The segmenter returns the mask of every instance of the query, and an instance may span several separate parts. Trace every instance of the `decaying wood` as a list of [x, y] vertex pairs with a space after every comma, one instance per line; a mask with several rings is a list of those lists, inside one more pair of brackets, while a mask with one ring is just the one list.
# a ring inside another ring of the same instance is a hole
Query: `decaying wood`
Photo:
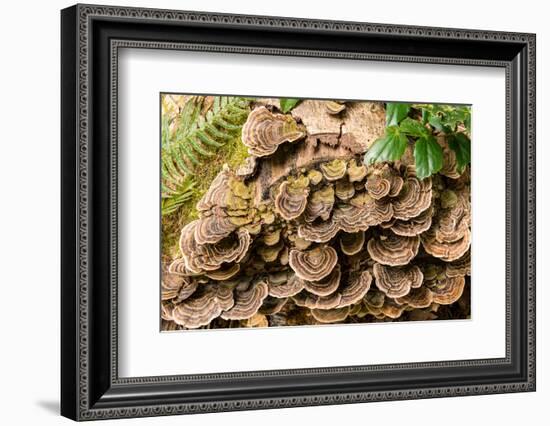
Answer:
[[326, 101], [314, 100], [305, 100], [296, 106], [291, 113], [294, 118], [300, 121], [306, 126], [308, 133], [307, 142], [316, 146], [319, 143], [333, 146], [342, 145], [355, 154], [365, 152], [372, 143], [383, 134], [385, 127], [385, 112], [382, 104], [378, 102], [353, 102], [346, 104], [346, 108], [339, 114], [331, 114], [326, 107]]
[[260, 164], [258, 172], [254, 180], [253, 180], [256, 193], [256, 202], [268, 200], [270, 193], [270, 189], [274, 187], [282, 180], [292, 174], [304, 170], [308, 170], [316, 166], [317, 164], [335, 159], [347, 159], [353, 157], [353, 153], [341, 146], [334, 147], [329, 145], [321, 144], [314, 145], [307, 143], [301, 143], [294, 145], [288, 144], [280, 148], [275, 154], [265, 161]]

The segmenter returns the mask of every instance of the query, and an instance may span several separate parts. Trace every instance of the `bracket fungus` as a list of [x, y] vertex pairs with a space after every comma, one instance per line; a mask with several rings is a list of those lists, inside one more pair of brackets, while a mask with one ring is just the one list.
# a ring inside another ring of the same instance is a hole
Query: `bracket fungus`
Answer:
[[335, 185], [335, 194], [341, 201], [346, 201], [352, 198], [355, 194], [355, 186], [351, 182], [347, 180], [342, 179], [337, 181]]
[[334, 268], [338, 260], [338, 256], [336, 250], [329, 246], [318, 246], [318, 247], [305, 251], [291, 250], [289, 256], [289, 264], [299, 278], [309, 281], [318, 281], [328, 276]]
[[318, 296], [327, 296], [333, 293], [338, 287], [340, 283], [341, 273], [341, 269], [339, 265], [336, 265], [330, 274], [324, 278], [318, 281], [304, 281], [304, 288], [311, 293]]
[[301, 177], [299, 178], [285, 181], [280, 185], [278, 193], [275, 199], [275, 208], [276, 210], [282, 218], [288, 221], [299, 217], [305, 210], [307, 205], [308, 197], [310, 191], [309, 184], [309, 179], [306, 177]]
[[414, 176], [407, 177], [399, 194], [392, 202], [395, 219], [407, 220], [415, 217], [419, 215], [430, 207], [432, 200], [432, 183], [431, 178], [420, 180]]
[[397, 298], [405, 296], [411, 291], [411, 288], [417, 288], [421, 286], [423, 281], [423, 275], [421, 271], [418, 267], [413, 265], [399, 266], [387, 266], [376, 263], [373, 268], [373, 272], [375, 279], [376, 286], [389, 297], [393, 298]]
[[348, 316], [350, 312], [350, 306], [345, 307], [325, 310], [321, 309], [312, 309], [311, 312], [313, 317], [318, 321], [322, 323], [326, 323], [330, 324], [333, 323], [337, 323], [345, 320]]
[[269, 295], [278, 298], [285, 298], [293, 296], [301, 291], [304, 287], [304, 280], [303, 280], [296, 276], [294, 272], [286, 270], [278, 273], [270, 274], [267, 276], [268, 290]]
[[411, 237], [419, 235], [426, 231], [430, 228], [432, 223], [433, 210], [431, 207], [419, 214], [419, 215], [408, 220], [395, 219], [389, 227], [391, 231], [400, 236], [406, 236]]
[[419, 309], [426, 308], [430, 307], [433, 302], [433, 295], [432, 291], [425, 286], [423, 286], [416, 288], [412, 288], [409, 293], [404, 296], [395, 298], [396, 302], [402, 305], [406, 305], [409, 307]]
[[348, 164], [347, 170], [348, 176], [350, 182], [361, 182], [365, 178], [367, 174], [367, 170], [366, 166], [362, 164], [358, 165], [356, 159], [351, 159]]
[[270, 112], [266, 107], [260, 107], [253, 110], [249, 115], [242, 129], [242, 143], [247, 146], [250, 154], [259, 157], [267, 156], [273, 154], [277, 149], [279, 145], [285, 142], [294, 142], [303, 138], [306, 134], [305, 129], [300, 125], [290, 116]]
[[388, 163], [383, 163], [382, 165], [374, 168], [374, 169], [368, 177], [365, 186], [370, 196], [376, 199], [380, 199], [387, 196], [394, 197], [400, 193], [404, 183], [403, 179], [396, 170], [394, 170]]
[[232, 233], [237, 227], [232, 222], [230, 217], [223, 215], [223, 213], [216, 212], [216, 213], [198, 220], [194, 230], [195, 241], [199, 244], [215, 244]]
[[347, 168], [347, 164], [344, 160], [336, 159], [330, 162], [321, 164], [320, 168], [324, 178], [328, 181], [336, 181], [342, 178], [346, 175]]
[[234, 294], [234, 303], [232, 307], [226, 310], [221, 314], [221, 318], [228, 320], [241, 320], [250, 318], [257, 313], [264, 300], [268, 295], [268, 285], [263, 281], [250, 285], [248, 289], [239, 291], [238, 289], [235, 289]]
[[209, 324], [213, 319], [218, 317], [222, 312], [231, 308], [234, 304], [233, 291], [230, 287], [216, 284], [206, 284], [200, 286], [193, 295], [180, 303], [174, 306], [171, 315], [173, 321], [177, 324], [191, 329], [200, 327]]
[[455, 276], [433, 282], [429, 287], [433, 295], [433, 302], [446, 305], [456, 302], [461, 296], [464, 290], [465, 282], [464, 276]]
[[333, 186], [329, 185], [312, 193], [307, 203], [304, 219], [308, 222], [313, 222], [315, 219], [320, 218], [325, 221], [328, 220], [332, 211], [335, 200], [335, 192]]
[[371, 238], [367, 244], [367, 248], [370, 255], [375, 261], [383, 265], [394, 266], [406, 265], [411, 262], [413, 258], [417, 255], [420, 243], [420, 239], [417, 237], [404, 237], [393, 234], [383, 235]]
[[409, 146], [400, 161], [365, 164], [362, 159], [370, 145], [384, 134], [386, 119], [383, 104], [374, 102], [302, 100], [288, 113], [283, 114], [279, 100], [253, 100], [241, 133], [245, 159], [219, 166], [217, 174], [194, 207], [197, 211], [175, 228], [180, 234], [174, 251], [164, 257], [160, 301], [163, 330], [230, 327], [270, 327], [282, 325], [399, 321], [456, 317], [456, 311], [466, 318], [469, 314], [470, 274], [471, 212], [469, 167], [459, 174], [455, 152], [443, 146], [444, 163], [441, 171], [423, 179], [416, 177], [413, 152]]
[[320, 243], [324, 243], [329, 241], [336, 236], [336, 235], [341, 229], [338, 223], [334, 219], [330, 219], [326, 221], [317, 221], [310, 223], [306, 223], [299, 225], [298, 230], [298, 236], [303, 239], [307, 241]]

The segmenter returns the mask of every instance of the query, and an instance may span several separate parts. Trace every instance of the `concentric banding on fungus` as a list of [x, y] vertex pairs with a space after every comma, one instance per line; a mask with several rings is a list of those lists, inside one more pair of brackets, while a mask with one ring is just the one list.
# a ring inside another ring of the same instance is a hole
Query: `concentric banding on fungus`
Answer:
[[305, 129], [300, 125], [289, 115], [276, 114], [271, 112], [266, 108], [262, 106], [254, 109], [249, 115], [242, 129], [242, 143], [247, 146], [250, 154], [259, 157], [267, 156], [273, 154], [277, 149], [279, 145], [285, 142], [293, 142], [303, 138], [306, 134]]
[[213, 180], [208, 189], [201, 199], [197, 203], [195, 208], [199, 211], [206, 211], [216, 206], [224, 207], [223, 202], [226, 198], [228, 192], [230, 191], [229, 186], [229, 182], [232, 176], [230, 170], [226, 167], [224, 167]]
[[323, 180], [323, 176], [321, 172], [315, 169], [310, 169], [307, 174], [308, 179], [310, 180], [310, 184], [314, 186], [319, 184]]
[[320, 246], [315, 248], [304, 251], [299, 251], [294, 249], [290, 251], [289, 258], [289, 264], [299, 278], [309, 281], [318, 281], [328, 276], [334, 268], [338, 260], [336, 250], [329, 246]]
[[[359, 194], [358, 194], [349, 201], [349, 205], [355, 208], [360, 209], [365, 217], [364, 222], [370, 226], [376, 226], [391, 220], [393, 216], [393, 205], [387, 200], [377, 200], [372, 198], [368, 193], [364, 192]], [[342, 212], [345, 216], [351, 214], [352, 208], [343, 206], [340, 206], [348, 212]]]
[[[454, 203], [448, 208], [439, 209], [434, 220], [433, 233], [437, 241], [443, 243], [450, 243], [455, 242], [463, 238], [465, 233], [469, 230], [471, 218], [470, 209], [470, 203], [465, 193], [459, 193]], [[448, 191], [453, 194], [456, 193]]]
[[193, 295], [175, 306], [172, 312], [172, 319], [175, 323], [187, 328], [194, 329], [209, 324], [213, 319], [218, 317], [223, 311], [231, 308], [234, 303], [232, 288], [216, 283], [211, 283], [199, 286]]
[[280, 272], [268, 274], [267, 276], [268, 290], [269, 295], [276, 298], [285, 298], [293, 296], [303, 290], [305, 281], [296, 276], [294, 272], [285, 270]]
[[355, 188], [353, 184], [349, 181], [345, 179], [341, 179], [336, 182], [335, 187], [335, 194], [341, 201], [346, 201], [352, 198], [355, 194]]
[[336, 265], [332, 271], [328, 276], [321, 280], [317, 281], [304, 281], [304, 288], [311, 293], [318, 296], [327, 296], [333, 293], [339, 287], [341, 275], [341, 270], [340, 265]]
[[413, 265], [399, 266], [395, 266], [395, 267], [382, 265], [377, 263], [374, 266], [373, 270], [376, 286], [389, 297], [394, 298], [402, 297], [408, 294], [411, 290], [411, 288], [416, 288], [421, 286], [423, 281], [423, 275], [421, 271], [418, 267]]
[[338, 226], [338, 228], [348, 233], [354, 233], [367, 230], [372, 224], [371, 210], [365, 208], [357, 207], [347, 204], [343, 204], [334, 209], [333, 220]]
[[351, 273], [346, 281], [334, 292], [326, 296], [319, 296], [311, 293], [305, 290], [292, 297], [296, 305], [306, 307], [310, 309], [318, 309], [323, 310], [347, 307], [359, 302], [366, 295], [370, 288], [372, 281], [372, 277], [369, 271]]
[[421, 237], [424, 250], [431, 255], [447, 262], [451, 262], [459, 259], [469, 250], [471, 241], [471, 235], [469, 229], [465, 232], [463, 237], [457, 241], [450, 243], [438, 242], [432, 228], [424, 233]]
[[268, 286], [263, 280], [258, 282], [254, 282], [248, 289], [241, 291], [235, 289], [234, 294], [234, 302], [233, 306], [221, 314], [221, 318], [228, 320], [242, 320], [250, 318], [257, 313], [264, 300], [268, 295]]
[[280, 186], [277, 194], [275, 198], [275, 208], [276, 210], [282, 218], [288, 221], [298, 218], [305, 210], [307, 205], [309, 192], [310, 192], [309, 183], [309, 179], [306, 177], [301, 177], [297, 179], [284, 181]]
[[313, 192], [308, 200], [304, 215], [305, 222], [313, 222], [315, 219], [320, 218], [325, 221], [329, 219], [335, 200], [335, 191], [331, 184]]
[[197, 220], [197, 225], [194, 233], [195, 239], [198, 244], [215, 244], [232, 233], [237, 227], [232, 223], [231, 218], [218, 212], [206, 217]]
[[345, 307], [325, 310], [319, 309], [311, 309], [311, 313], [314, 318], [321, 323], [325, 323], [328, 324], [341, 322], [345, 320], [348, 316], [350, 312], [350, 306]]
[[370, 290], [372, 282], [372, 274], [367, 270], [360, 272], [354, 272], [350, 273], [347, 281], [340, 291], [341, 297], [338, 307], [348, 306], [357, 303], [364, 298], [368, 291]]
[[237, 262], [232, 264], [228, 264], [219, 268], [219, 269], [212, 271], [205, 271], [205, 275], [209, 278], [216, 281], [221, 281], [228, 280], [234, 277], [240, 270], [240, 266]]
[[396, 234], [402, 236], [406, 236], [410, 237], [419, 235], [428, 230], [432, 226], [432, 221], [433, 209], [430, 207], [419, 215], [406, 221], [398, 219], [393, 220], [390, 224], [389, 229]]
[[428, 308], [433, 302], [433, 293], [425, 286], [421, 286], [417, 288], [412, 288], [410, 292], [406, 295], [395, 299], [398, 304], [405, 305], [409, 307], [417, 309]]
[[400, 317], [405, 310], [407, 305], [401, 305], [397, 304], [394, 300], [390, 298], [386, 298], [383, 305], [380, 309], [380, 311], [384, 316], [392, 319], [396, 319]]
[[359, 182], [363, 180], [367, 174], [367, 169], [364, 164], [358, 165], [355, 159], [351, 159], [348, 163], [347, 171], [349, 182]]
[[185, 277], [181, 275], [169, 273], [170, 272], [162, 272], [161, 289], [161, 300], [169, 300], [175, 298], [184, 284], [185, 282]]
[[185, 264], [185, 259], [182, 257], [173, 260], [171, 264], [170, 264], [168, 268], [168, 272], [170, 273], [187, 276], [196, 276], [201, 274], [199, 273], [193, 272], [188, 269], [187, 268]]
[[405, 181], [401, 190], [398, 196], [392, 199], [393, 210], [395, 219], [408, 220], [419, 215], [430, 207], [432, 199], [432, 182], [431, 178], [427, 178], [422, 181], [413, 176], [409, 176]]
[[467, 275], [471, 275], [471, 259], [470, 250], [468, 250], [462, 257], [456, 260], [446, 264], [446, 275], [449, 277], [453, 277], [463, 275], [461, 276]]
[[323, 243], [327, 242], [334, 238], [339, 231], [341, 226], [337, 223], [334, 219], [330, 219], [326, 221], [316, 221], [312, 223], [307, 223], [299, 225], [298, 230], [298, 236], [303, 239], [310, 242]]
[[180, 240], [180, 248], [186, 264], [186, 267], [193, 272], [208, 271], [213, 271], [220, 268], [223, 263], [239, 263], [247, 253], [251, 243], [251, 238], [249, 232], [243, 229], [239, 229], [236, 233], [236, 238], [233, 236], [226, 238], [215, 244], [207, 244], [201, 245], [196, 243], [193, 235], [196, 222], [191, 222], [183, 228]]
[[367, 245], [367, 249], [373, 260], [383, 265], [392, 266], [396, 266], [407, 265], [417, 255], [420, 243], [420, 239], [417, 237], [403, 237], [392, 233], [371, 238]]
[[433, 294], [433, 302], [445, 305], [451, 304], [459, 300], [464, 290], [465, 282], [464, 276], [455, 276], [439, 280], [429, 286], [430, 289]]
[[324, 177], [328, 181], [336, 181], [344, 177], [346, 173], [347, 169], [347, 164], [344, 160], [336, 159], [329, 162], [320, 165], [320, 169]]

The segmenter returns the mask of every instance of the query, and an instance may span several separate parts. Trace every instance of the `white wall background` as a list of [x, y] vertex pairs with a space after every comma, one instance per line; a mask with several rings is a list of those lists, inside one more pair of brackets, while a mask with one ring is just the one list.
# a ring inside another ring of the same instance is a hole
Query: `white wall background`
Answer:
[[[0, 423], [8, 425], [31, 424], [49, 425], [66, 424], [70, 422], [58, 416], [59, 374], [59, 124], [59, 9], [72, 5], [70, 1], [54, 0], [45, 2], [26, 1], [3, 3], [0, 30], [0, 188], [2, 199], [0, 207], [0, 399]], [[451, 5], [440, 0], [376, 2], [341, 0], [334, 2], [283, 0], [261, 1], [225, 0], [124, 0], [114, 1], [104, 0], [102, 4], [119, 4], [137, 6], [374, 22], [530, 32], [537, 32], [538, 162], [538, 389], [536, 393], [441, 399], [203, 415], [197, 416], [108, 421], [101, 424], [168, 424], [211, 425], [225, 423], [245, 425], [298, 424], [314, 421], [318, 424], [337, 424], [346, 420], [372, 424], [387, 423], [417, 425], [436, 422], [447, 426], [475, 424], [485, 419], [499, 425], [544, 424], [550, 395], [550, 370], [548, 366], [550, 334], [550, 311], [544, 308], [550, 296], [547, 286], [550, 276], [545, 264], [550, 259], [549, 230], [550, 203], [544, 199], [550, 180], [550, 171], [545, 160], [550, 154], [548, 140], [550, 136], [545, 117], [549, 116], [550, 34], [544, 2], [539, 0], [509, 1], [463, 1]]]

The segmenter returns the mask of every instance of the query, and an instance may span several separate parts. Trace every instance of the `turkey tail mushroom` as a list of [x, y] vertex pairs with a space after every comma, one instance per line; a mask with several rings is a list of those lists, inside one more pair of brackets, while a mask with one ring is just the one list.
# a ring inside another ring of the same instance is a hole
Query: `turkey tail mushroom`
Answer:
[[367, 249], [371, 257], [377, 262], [383, 265], [392, 266], [397, 266], [406, 265], [417, 255], [420, 243], [420, 239], [417, 237], [402, 237], [391, 233], [388, 235], [382, 235], [370, 239], [367, 245]]
[[464, 276], [457, 276], [455, 277], [451, 277], [436, 281], [429, 286], [430, 289], [433, 294], [433, 302], [445, 305], [451, 304], [459, 300], [464, 290], [465, 282]]
[[350, 305], [345, 307], [325, 310], [319, 309], [311, 309], [311, 313], [314, 318], [321, 323], [326, 323], [328, 324], [341, 322], [345, 320], [348, 316], [350, 312]]
[[334, 268], [338, 260], [337, 252], [330, 246], [321, 246], [305, 251], [291, 250], [289, 256], [289, 264], [299, 278], [309, 281], [319, 281], [328, 276]]
[[304, 281], [304, 288], [311, 293], [318, 296], [327, 296], [333, 293], [338, 287], [340, 283], [341, 274], [341, 270], [340, 265], [336, 265], [330, 274], [324, 278], [318, 281]]
[[382, 265], [377, 263], [374, 266], [373, 270], [376, 286], [390, 298], [397, 298], [405, 296], [411, 291], [411, 288], [417, 288], [421, 286], [423, 281], [423, 275], [421, 271], [417, 266], [411, 265], [394, 267]]
[[193, 295], [175, 306], [171, 314], [171, 318], [175, 323], [190, 329], [198, 328], [209, 324], [213, 319], [218, 317], [224, 311], [229, 309], [234, 305], [233, 292], [230, 287], [213, 283], [209, 284], [201, 285]]
[[275, 199], [275, 208], [281, 217], [288, 221], [298, 218], [305, 210], [307, 205], [308, 197], [310, 191], [308, 178], [304, 176], [299, 178], [285, 181], [280, 185], [278, 193]]
[[249, 115], [242, 129], [242, 143], [247, 146], [250, 154], [259, 157], [267, 156], [272, 154], [277, 150], [278, 146], [285, 142], [293, 142], [303, 138], [306, 134], [305, 129], [294, 120], [291, 116], [287, 115], [272, 113], [266, 107], [261, 106], [253, 110]]
[[323, 188], [313, 192], [308, 201], [305, 211], [304, 218], [306, 222], [312, 222], [319, 217], [323, 220], [328, 220], [332, 211], [335, 200], [335, 193], [334, 188], [330, 185], [328, 185]]
[[258, 312], [264, 300], [268, 295], [268, 285], [262, 281], [251, 284], [247, 290], [241, 290], [235, 289], [234, 294], [234, 302], [233, 306], [221, 314], [221, 318], [228, 320], [242, 320], [250, 318]]

